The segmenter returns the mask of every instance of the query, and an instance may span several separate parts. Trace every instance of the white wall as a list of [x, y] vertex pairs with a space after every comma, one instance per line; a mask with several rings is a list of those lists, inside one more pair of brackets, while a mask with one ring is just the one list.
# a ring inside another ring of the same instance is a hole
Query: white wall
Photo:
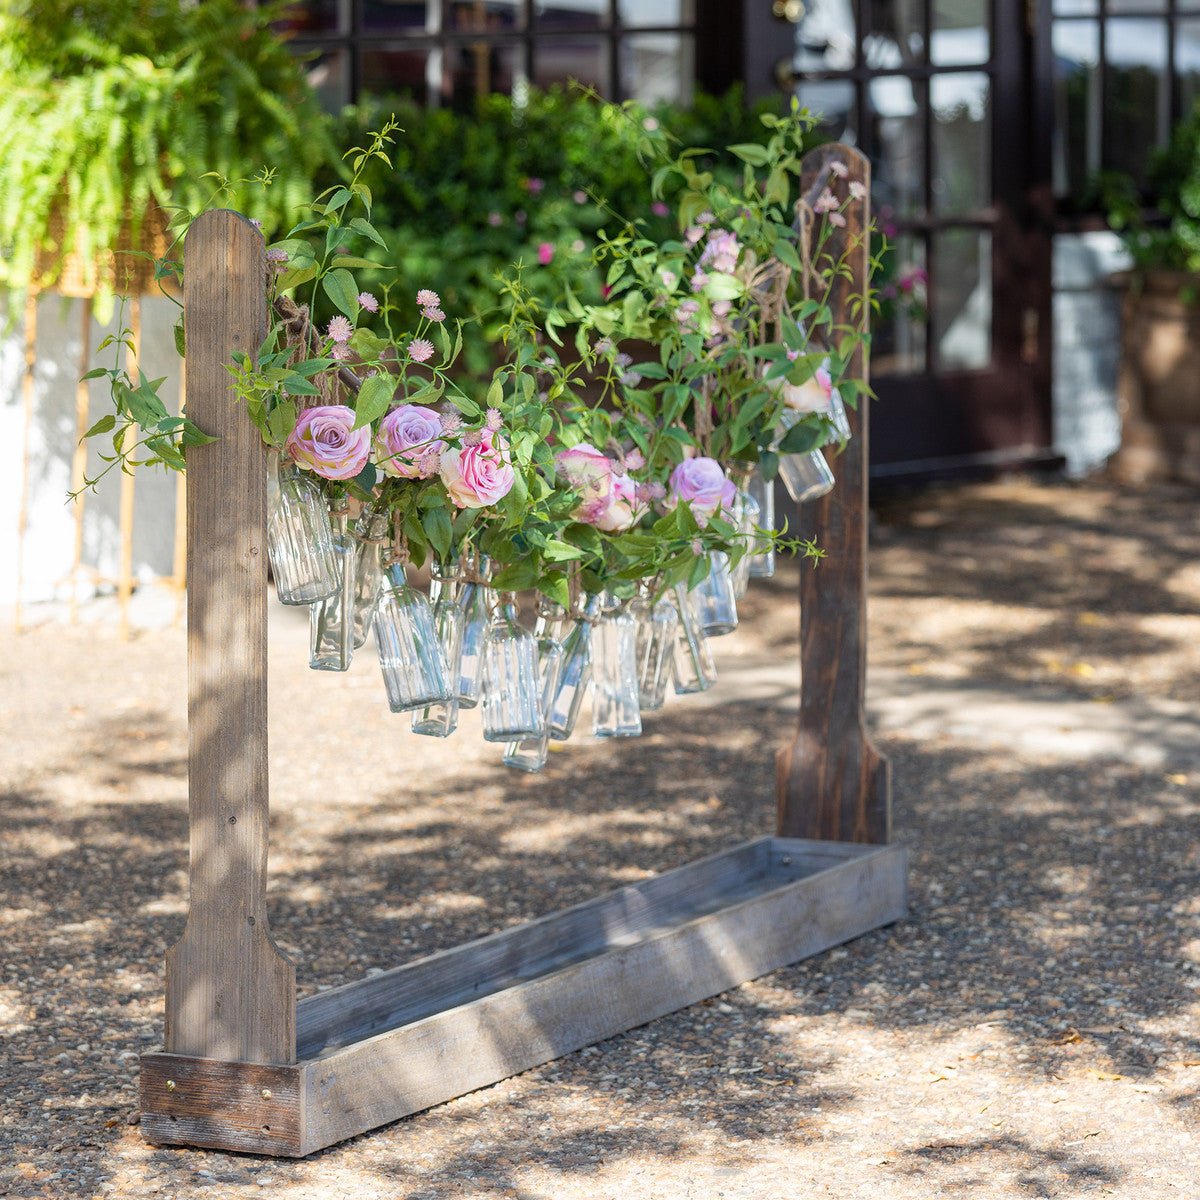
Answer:
[[[36, 391], [33, 418], [28, 433], [29, 492], [28, 523], [25, 539], [23, 604], [67, 599], [75, 533], [74, 506], [67, 501], [75, 439], [75, 385], [80, 372], [82, 303], [47, 294], [38, 302]], [[17, 312], [11, 329], [5, 312], [0, 320], [0, 608], [10, 608], [16, 600], [18, 525], [24, 434], [21, 388], [24, 348], [22, 312]], [[172, 573], [176, 478], [159, 469], [142, 469], [137, 474], [133, 558], [135, 577], [145, 578]], [[114, 471], [101, 482], [99, 492], [86, 495], [81, 597], [111, 590], [119, 569], [119, 473]], [[150, 378], [169, 376], [160, 391], [169, 410], [178, 411], [179, 362], [171, 333], [177, 309], [169, 300], [146, 298], [142, 305], [142, 366]], [[91, 320], [92, 365], [111, 365], [112, 349], [97, 357], [95, 345], [117, 327], [115, 319], [104, 327]], [[104, 379], [90, 383], [91, 422], [109, 410]], [[89, 453], [89, 474], [95, 474], [103, 465], [94, 446]]]

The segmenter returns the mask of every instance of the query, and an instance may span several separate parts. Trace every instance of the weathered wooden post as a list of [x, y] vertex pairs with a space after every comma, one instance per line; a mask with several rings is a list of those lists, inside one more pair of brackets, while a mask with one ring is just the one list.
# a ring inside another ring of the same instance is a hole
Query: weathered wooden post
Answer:
[[[801, 673], [800, 715], [795, 736], [777, 754], [777, 832], [779, 836], [885, 844], [891, 835], [890, 768], [868, 737], [865, 724], [868, 503], [867, 492], [869, 401], [864, 397], [849, 415], [853, 437], [833, 464], [838, 483], [822, 501], [802, 506], [800, 535], [813, 537], [829, 554], [815, 569], [805, 568], [800, 575]], [[845, 227], [833, 230], [825, 246], [835, 262], [845, 255], [850, 274], [834, 282], [830, 299], [834, 312], [866, 331], [870, 314], [866, 304], [855, 314], [851, 300], [865, 295], [869, 279], [870, 237], [869, 200], [847, 206]], [[833, 143], [807, 154], [801, 188], [806, 194], [836, 160], [848, 167], [848, 183], [860, 181], [869, 197], [870, 163], [860, 152], [848, 146]], [[849, 376], [868, 380], [868, 356], [860, 346], [850, 364]]]
[[168, 953], [165, 1047], [168, 1053], [255, 1063], [295, 1062], [295, 969], [270, 940], [266, 904], [268, 846], [266, 452], [259, 433], [232, 392], [226, 366], [235, 350], [255, 353], [267, 329], [264, 244], [261, 236], [247, 220], [227, 210], [199, 217], [188, 233], [185, 258], [185, 324], [189, 362], [188, 415], [218, 441], [187, 451], [190, 905], [184, 936]]

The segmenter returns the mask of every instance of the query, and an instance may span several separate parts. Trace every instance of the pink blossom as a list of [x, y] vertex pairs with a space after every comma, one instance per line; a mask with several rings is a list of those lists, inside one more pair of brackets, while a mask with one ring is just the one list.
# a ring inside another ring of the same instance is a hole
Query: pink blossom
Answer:
[[707, 265], [719, 273], [732, 274], [736, 269], [741, 250], [740, 242], [733, 232], [715, 228], [708, 231], [705, 248], [700, 259], [701, 265]]
[[500, 213], [496, 211], [492, 211], [488, 213], [487, 222], [493, 228], [498, 227], [503, 224], [503, 219]]
[[679, 278], [675, 272], [666, 269], [662, 269], [659, 273], [663, 286], [669, 290], [673, 290], [678, 282]]
[[549, 266], [555, 257], [555, 248], [553, 244], [549, 242], [541, 242], [538, 247], [537, 252], [537, 257], [542, 266]]
[[580, 205], [585, 204], [588, 200], [588, 196], [586, 192], [582, 190], [576, 190], [573, 194], [573, 199], [575, 203]]
[[276, 271], [283, 271], [289, 259], [288, 252], [280, 248], [272, 248], [266, 251], [266, 260], [270, 264], [272, 269]]
[[718, 511], [731, 509], [737, 494], [736, 486], [727, 478], [719, 462], [709, 457], [697, 456], [679, 463], [670, 476], [668, 508], [674, 508], [679, 502], [687, 502], [697, 519], [707, 519]]
[[838, 208], [839, 202], [830, 189], [826, 188], [819, 197], [813, 206], [813, 211], [819, 214], [833, 211]]
[[377, 299], [373, 294], [366, 292], [360, 292], [357, 298], [360, 307], [371, 313], [377, 313], [379, 310], [379, 303]]
[[452, 435], [458, 432], [462, 426], [462, 418], [458, 411], [448, 406], [440, 412], [440, 419], [441, 429], [444, 434]]
[[507, 440], [498, 434], [488, 431], [475, 446], [447, 450], [440, 458], [440, 475], [451, 501], [459, 508], [479, 508], [497, 503], [512, 489], [515, 479]]
[[692, 246], [699, 242], [704, 235], [704, 230], [698, 226], [690, 226], [685, 233], [685, 240], [688, 245]]
[[573, 519], [596, 526], [604, 516], [612, 499], [613, 485], [613, 470], [611, 461], [600, 451], [586, 441], [569, 449], [561, 451], [555, 457], [556, 471], [571, 489], [580, 492], [580, 503], [572, 514]]
[[640, 449], [635, 448], [626, 453], [625, 458], [625, 463], [627, 470], [639, 470], [646, 466], [646, 460]]
[[426, 307], [422, 309], [422, 316], [428, 321], [439, 324], [444, 322], [446, 315], [442, 309], [438, 307]]
[[698, 267], [693, 274], [690, 282], [690, 286], [693, 293], [701, 291], [707, 284], [709, 280], [709, 276]]
[[262, 221], [257, 218], [249, 218], [249, 223], [257, 230], [262, 231]]
[[536, 177], [531, 177], [524, 180], [524, 186], [527, 191], [532, 194], [539, 194], [544, 190], [545, 184], [543, 179]]
[[499, 430], [502, 426], [503, 422], [503, 418], [500, 410], [494, 407], [489, 407], [486, 413], [485, 424], [488, 429], [494, 432]]
[[863, 200], [867, 194], [867, 189], [864, 183], [855, 179], [849, 183], [848, 188], [850, 196], [857, 201]]
[[711, 225], [714, 222], [715, 218], [714, 214], [709, 210], [704, 210], [697, 218], [697, 223], [703, 226]]
[[302, 411], [286, 443], [286, 450], [299, 465], [325, 478], [343, 480], [352, 478], [360, 473], [369, 458], [371, 445], [371, 431], [369, 425], [354, 430], [355, 416], [353, 409], [343, 405], [311, 407]]
[[703, 544], [699, 538], [693, 538], [690, 543], [690, 547], [693, 553], [697, 557], [704, 555], [704, 549]]
[[644, 504], [663, 499], [666, 494], [666, 489], [662, 484], [654, 481], [638, 484], [635, 492], [638, 503]]
[[651, 210], [654, 215], [661, 218], [669, 215], [670, 209], [668, 205], [661, 201], [656, 201], [651, 205]]
[[417, 363], [423, 363], [432, 357], [435, 352], [435, 346], [427, 339], [417, 338], [410, 343], [409, 354], [412, 360]]
[[583, 239], [575, 239], [571, 245], [572, 252], [576, 254], [581, 254], [586, 249]]
[[833, 175], [840, 179], [844, 179], [849, 175], [849, 170], [846, 164], [840, 160], [833, 160], [830, 164], [830, 170]]
[[804, 413], [827, 413], [831, 410], [833, 390], [833, 384], [827, 359], [815, 372], [811, 378], [800, 384], [789, 384], [784, 381], [774, 380], [769, 386], [781, 392], [785, 405], [794, 411]]
[[461, 442], [464, 447], [476, 447], [480, 445], [483, 439], [483, 431], [479, 430], [468, 430], [462, 437]]
[[844, 228], [847, 224], [847, 219], [844, 214], [837, 212], [831, 212], [828, 217], [830, 224], [839, 228]]
[[440, 437], [442, 426], [438, 413], [425, 406], [406, 404], [394, 409], [384, 417], [375, 441], [376, 463], [382, 471], [393, 477], [408, 478], [426, 477], [428, 473], [424, 469], [427, 458], [432, 451], [436, 460], [447, 447]]
[[723, 319], [724, 317], [728, 316], [732, 309], [732, 303], [728, 300], [719, 300], [712, 304], [712, 314], [719, 319]]
[[605, 510], [595, 522], [597, 528], [610, 532], [622, 532], [629, 529], [634, 523], [635, 515], [633, 506], [636, 501], [636, 483], [627, 475], [614, 475], [611, 479], [610, 500]]
[[422, 308], [437, 307], [441, 304], [439, 295], [435, 292], [429, 289], [420, 289], [415, 296], [417, 306]]
[[800, 351], [797, 349], [790, 349], [786, 351], [786, 358], [792, 362], [796, 361], [800, 355]]
[[642, 124], [643, 129], [649, 132], [657, 131], [659, 127], [659, 123], [658, 119], [652, 116], [648, 116], [643, 119]]
[[346, 343], [353, 333], [353, 325], [345, 316], [337, 315], [330, 320], [327, 329], [328, 336], [336, 343]]
[[329, 355], [333, 360], [340, 362], [346, 362], [351, 356], [351, 351], [348, 345], [340, 343], [336, 343], [330, 348]]

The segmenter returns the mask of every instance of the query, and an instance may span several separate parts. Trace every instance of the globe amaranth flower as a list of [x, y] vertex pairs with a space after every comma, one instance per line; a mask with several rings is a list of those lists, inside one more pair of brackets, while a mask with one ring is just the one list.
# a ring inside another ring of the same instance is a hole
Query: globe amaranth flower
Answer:
[[427, 477], [437, 472], [441, 453], [448, 447], [441, 437], [443, 431], [440, 415], [426, 406], [404, 404], [385, 415], [375, 440], [376, 463], [383, 472], [393, 477], [406, 478]]
[[451, 501], [459, 508], [473, 508], [486, 507], [497, 503], [512, 489], [515, 478], [507, 440], [500, 435], [489, 430], [482, 436], [476, 445], [447, 450], [440, 458], [440, 475]]
[[358, 302], [361, 308], [371, 313], [377, 313], [379, 310], [379, 303], [377, 299], [373, 294], [366, 292], [360, 292], [357, 297]]
[[336, 361], [341, 362], [347, 361], [351, 356], [351, 351], [348, 345], [341, 343], [335, 343], [330, 349], [329, 356]]
[[370, 455], [371, 431], [369, 426], [353, 429], [356, 417], [354, 410], [344, 405], [314, 406], [302, 411], [286, 443], [286, 450], [300, 466], [328, 479], [344, 480], [353, 478], [361, 472]]
[[422, 308], [439, 306], [441, 302], [438, 294], [432, 290], [426, 289], [420, 289], [416, 295], [416, 302], [417, 306]]
[[494, 432], [499, 430], [502, 426], [503, 420], [500, 410], [494, 407], [489, 407], [486, 413], [485, 422], [486, 428]]
[[413, 340], [409, 346], [409, 356], [415, 363], [423, 363], [429, 360], [435, 352], [435, 346], [427, 339], [419, 338]]
[[741, 245], [736, 235], [731, 231], [718, 228], [708, 230], [705, 248], [701, 255], [700, 264], [707, 266], [718, 273], [731, 274], [736, 270], [741, 250]]
[[422, 308], [422, 316], [428, 321], [439, 324], [445, 321], [446, 315], [442, 309], [434, 306]]
[[355, 330], [352, 324], [345, 316], [336, 315], [330, 321], [327, 328], [328, 336], [336, 343], [347, 343]]

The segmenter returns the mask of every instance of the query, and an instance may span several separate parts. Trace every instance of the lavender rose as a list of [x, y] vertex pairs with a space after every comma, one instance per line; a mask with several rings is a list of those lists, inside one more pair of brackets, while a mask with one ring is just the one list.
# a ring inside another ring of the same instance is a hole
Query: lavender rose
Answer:
[[355, 412], [346, 405], [310, 407], [301, 413], [286, 443], [286, 450], [299, 465], [325, 478], [341, 480], [353, 478], [361, 472], [369, 457], [371, 444], [371, 432], [368, 425], [354, 430]]
[[442, 423], [440, 414], [425, 406], [405, 404], [389, 412], [383, 420], [375, 442], [376, 463], [382, 471], [394, 477], [414, 479], [426, 477], [437, 472], [441, 455], [447, 450], [446, 443], [441, 439]]
[[482, 508], [496, 503], [512, 489], [515, 477], [509, 453], [509, 443], [500, 433], [485, 429], [477, 443], [457, 449], [451, 449], [442, 454], [440, 462], [440, 475], [452, 502], [459, 508]]
[[720, 464], [712, 458], [699, 456], [690, 459], [686, 459], [675, 468], [670, 477], [667, 507], [672, 509], [680, 502], [687, 502], [696, 518], [702, 523], [722, 509], [730, 510], [736, 496], [736, 487], [726, 476]]

